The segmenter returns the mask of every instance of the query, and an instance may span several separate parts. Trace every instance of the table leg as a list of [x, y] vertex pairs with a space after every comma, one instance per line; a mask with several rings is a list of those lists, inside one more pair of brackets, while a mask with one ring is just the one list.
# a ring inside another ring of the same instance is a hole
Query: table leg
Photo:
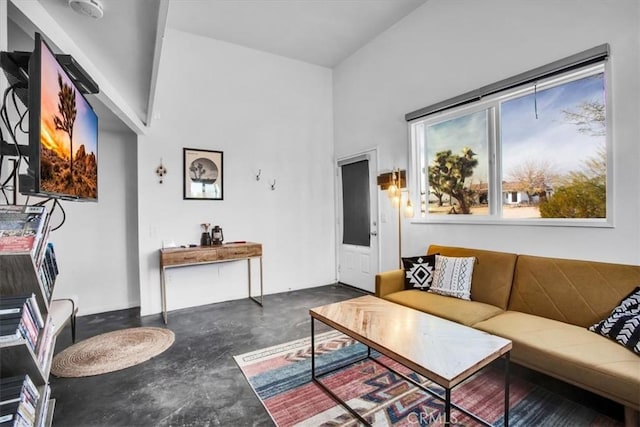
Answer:
[[260, 261], [260, 300], [252, 296], [252, 290], [251, 267], [251, 258], [247, 258], [248, 266], [248, 288], [249, 286], [248, 292], [249, 298], [261, 306], [263, 306], [263, 286], [262, 263], [262, 256], [259, 257]]
[[316, 380], [315, 371], [315, 342], [314, 323], [314, 319], [315, 318], [311, 317], [311, 368], [312, 380]]
[[445, 426], [450, 426], [451, 424], [451, 391], [448, 387], [445, 390]]
[[335, 401], [343, 407], [365, 426], [371, 426], [371, 423], [364, 418], [347, 403], [325, 385], [322, 382], [319, 377], [326, 375], [333, 371], [341, 369], [345, 366], [339, 367], [327, 372], [326, 371], [317, 376], [315, 372], [315, 344], [314, 317], [311, 315], [311, 371], [312, 381], [322, 389]]
[[160, 272], [161, 278], [160, 276], [161, 282], [161, 291], [162, 309], [162, 313], [165, 325], [167, 325], [168, 321], [167, 316], [166, 293], [166, 289], [165, 268], [161, 267]]
[[262, 256], [259, 257], [260, 269], [260, 294], [261, 304], [262, 306], [263, 298], [263, 267]]
[[247, 258], [248, 276], [248, 292], [249, 298], [252, 298], [252, 286], [251, 267], [251, 258]]
[[503, 422], [504, 427], [508, 427], [509, 423], [509, 417], [510, 395], [509, 389], [510, 383], [510, 354], [508, 351], [505, 355], [505, 388], [504, 395], [505, 393], [504, 400], [504, 424]]

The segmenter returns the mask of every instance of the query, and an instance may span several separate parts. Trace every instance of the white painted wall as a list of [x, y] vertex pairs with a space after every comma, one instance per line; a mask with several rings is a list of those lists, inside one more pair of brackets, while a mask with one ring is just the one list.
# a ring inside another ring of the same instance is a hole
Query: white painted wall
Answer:
[[[83, 315], [139, 306], [140, 302], [138, 282], [137, 241], [138, 230], [137, 217], [136, 135], [132, 133], [117, 133], [100, 129], [98, 153], [98, 202], [62, 202], [66, 215], [65, 223], [61, 228], [51, 234], [50, 239], [54, 244], [60, 270], [53, 296], [59, 298], [75, 295], [79, 298], [79, 314]], [[52, 224], [61, 217], [54, 213]]]
[[[361, 150], [373, 145], [379, 146], [380, 169], [406, 168], [408, 161], [408, 133], [403, 114], [604, 43], [611, 45], [612, 115], [610, 128], [613, 132], [614, 158], [615, 229], [517, 226], [431, 224], [405, 224], [403, 234], [403, 255], [422, 254], [431, 243], [482, 248], [540, 255], [639, 264], [640, 260], [640, 174], [637, 165], [640, 158], [640, 68], [640, 4], [635, 0], [543, 0], [534, 2], [527, 0], [486, 0], [481, 2], [469, 0], [431, 0], [343, 62], [334, 71], [334, 133], [337, 156]], [[394, 268], [398, 237], [392, 220], [381, 224], [382, 270]], [[381, 199], [381, 217], [393, 218], [390, 204]]]
[[[222, 226], [226, 241], [244, 240], [262, 242], [264, 255], [264, 289], [267, 294], [328, 284], [335, 280], [334, 204], [333, 197], [332, 91], [331, 70], [321, 67], [169, 29], [165, 37], [158, 78], [154, 119], [148, 135], [141, 139], [138, 148], [140, 294], [142, 315], [158, 313], [161, 309], [158, 251], [165, 239], [179, 244], [198, 243], [201, 231], [200, 224], [205, 222]], [[246, 261], [169, 270], [168, 281], [169, 310], [203, 304], [247, 297]], [[224, 151], [224, 201], [182, 200], [183, 147]], [[163, 184], [159, 184], [155, 171], [161, 159], [168, 171]], [[255, 176], [261, 168], [263, 178], [257, 182]], [[275, 178], [277, 190], [273, 191], [269, 187]]]

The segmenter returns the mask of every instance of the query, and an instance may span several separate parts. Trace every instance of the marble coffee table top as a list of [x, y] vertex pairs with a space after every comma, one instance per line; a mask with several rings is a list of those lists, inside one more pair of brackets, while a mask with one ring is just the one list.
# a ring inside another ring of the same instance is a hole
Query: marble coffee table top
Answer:
[[512, 349], [511, 341], [444, 319], [372, 296], [368, 295], [311, 309], [310, 316], [348, 335], [446, 388], [451, 388]]

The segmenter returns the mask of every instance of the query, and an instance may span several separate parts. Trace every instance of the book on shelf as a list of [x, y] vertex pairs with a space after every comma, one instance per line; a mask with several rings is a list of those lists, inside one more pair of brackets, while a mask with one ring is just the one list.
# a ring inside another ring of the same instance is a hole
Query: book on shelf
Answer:
[[51, 228], [49, 225], [49, 215], [46, 215], [42, 236], [39, 243], [35, 253], [36, 257], [35, 261], [36, 263], [36, 267], [40, 268], [44, 260], [44, 256], [46, 251], [45, 247], [48, 242], [49, 235]]
[[15, 402], [4, 405], [0, 405], [0, 427], [33, 427], [35, 420], [35, 414], [32, 415], [29, 410], [23, 402]]
[[[24, 374], [20, 375], [12, 376], [10, 377], [0, 378], [0, 396], [4, 396], [3, 389], [14, 386], [20, 386], [28, 396], [32, 402], [37, 402], [40, 394], [35, 384], [31, 379], [28, 374]], [[0, 402], [1, 400], [4, 398], [0, 398]]]
[[50, 354], [53, 349], [53, 345], [54, 327], [53, 322], [51, 316], [48, 316], [45, 326], [42, 330], [39, 345], [37, 349], [37, 361], [39, 366], [44, 369], [49, 359]]
[[39, 267], [39, 271], [40, 279], [43, 285], [46, 297], [50, 299], [57, 276], [59, 272], [58, 268], [53, 244], [49, 242], [46, 244], [46, 248], [43, 250], [44, 254], [43, 259]]
[[47, 300], [50, 300], [52, 292], [53, 285], [51, 281], [53, 281], [52, 280], [44, 266], [42, 266], [38, 271], [43, 288], [44, 293]]
[[0, 205], [0, 252], [22, 252], [29, 251], [36, 259], [39, 254], [38, 249], [42, 250], [43, 235], [45, 234], [45, 228], [48, 223], [46, 206]]
[[[27, 309], [25, 308], [20, 314], [8, 314], [0, 315], [0, 335], [3, 339], [0, 342], [13, 341], [16, 335], [15, 330], [20, 332], [19, 338], [24, 338], [27, 342], [30, 348], [35, 351], [39, 332], [35, 325], [31, 319]], [[4, 338], [7, 336], [12, 338]]]
[[54, 278], [59, 274], [59, 271], [53, 243], [49, 242], [48, 241], [47, 246], [45, 253], [45, 259], [47, 266], [51, 271]]
[[30, 427], [30, 424], [28, 422], [20, 412], [20, 402], [15, 402], [4, 405], [0, 405], [0, 427]]
[[2, 399], [7, 401], [0, 402], [0, 406], [10, 405], [14, 403], [18, 403], [23, 409], [26, 418], [35, 420], [35, 417], [37, 401], [35, 402], [31, 401], [29, 397], [23, 392], [21, 387], [15, 387], [7, 391], [8, 393], [6, 400], [4, 395]]
[[[5, 405], [10, 403], [19, 402], [23, 400], [29, 400], [30, 396], [23, 392], [23, 388], [22, 384], [18, 384], [11, 386], [3, 386], [2, 390], [0, 390], [0, 405]], [[33, 405], [33, 401], [29, 402]]]
[[44, 326], [44, 320], [37, 302], [35, 293], [28, 293], [15, 295], [3, 296], [0, 299], [0, 314], [5, 314], [19, 311], [25, 302], [27, 303], [27, 307], [40, 328]]
[[19, 329], [15, 328], [10, 330], [3, 330], [1, 326], [0, 329], [0, 345], [1, 343], [10, 342], [14, 342], [22, 339], [23, 337], [22, 333]]
[[0, 342], [11, 342], [22, 339], [25, 339], [30, 348], [35, 352], [42, 327], [43, 321], [39, 308], [35, 299], [35, 294], [4, 297], [0, 301]]
[[13, 402], [26, 401], [31, 406], [35, 408], [36, 407], [39, 395], [37, 389], [35, 389], [35, 395], [32, 391], [28, 390], [25, 382], [18, 382], [11, 384], [2, 386], [2, 390], [0, 392], [0, 405], [8, 404]]
[[5, 378], [0, 379], [0, 426], [34, 426], [36, 419], [36, 409], [40, 393], [28, 375], [24, 375]]
[[51, 387], [47, 384], [44, 389], [43, 394], [43, 409], [39, 418], [38, 427], [47, 427], [47, 419], [49, 415], [48, 410], [49, 412], [49, 407], [48, 403], [51, 396]]

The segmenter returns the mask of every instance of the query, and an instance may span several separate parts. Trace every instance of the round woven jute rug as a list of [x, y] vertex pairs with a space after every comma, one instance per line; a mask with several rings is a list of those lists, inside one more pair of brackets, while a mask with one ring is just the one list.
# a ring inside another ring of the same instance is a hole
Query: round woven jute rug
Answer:
[[175, 337], [173, 332], [167, 329], [152, 327], [138, 327], [115, 331], [95, 336], [72, 345], [55, 356], [52, 363], [51, 373], [58, 377], [83, 377], [102, 374], [119, 370], [133, 366], [148, 360], [162, 353], [173, 344]]

